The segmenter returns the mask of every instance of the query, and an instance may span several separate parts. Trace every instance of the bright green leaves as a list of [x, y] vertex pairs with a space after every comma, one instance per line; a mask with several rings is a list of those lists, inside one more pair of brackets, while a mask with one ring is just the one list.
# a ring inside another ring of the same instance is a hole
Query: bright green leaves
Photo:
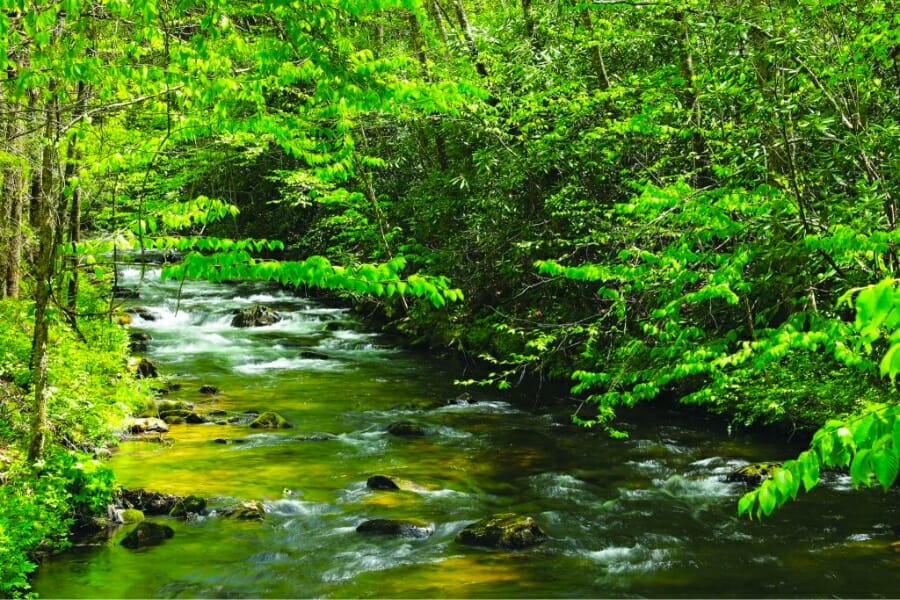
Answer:
[[[381, 264], [363, 264], [347, 267], [334, 265], [325, 257], [313, 256], [301, 261], [278, 261], [254, 259], [245, 247], [248, 242], [223, 244], [219, 247], [228, 251], [216, 251], [210, 254], [192, 252], [186, 255], [180, 263], [166, 266], [162, 277], [169, 279], [187, 278], [220, 281], [239, 279], [246, 280], [273, 281], [286, 286], [297, 287], [306, 286], [348, 292], [353, 294], [385, 297], [406, 296], [423, 298], [439, 309], [449, 302], [461, 301], [463, 297], [460, 290], [451, 288], [447, 278], [430, 276], [417, 273], [402, 278], [401, 273], [406, 264], [402, 256]], [[264, 242], [269, 249], [279, 248], [280, 242]]]

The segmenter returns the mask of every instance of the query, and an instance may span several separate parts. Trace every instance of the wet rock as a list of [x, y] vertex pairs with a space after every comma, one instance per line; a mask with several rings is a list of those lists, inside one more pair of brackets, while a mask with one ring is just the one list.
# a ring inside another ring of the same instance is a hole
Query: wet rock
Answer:
[[726, 476], [726, 482], [738, 482], [753, 486], [759, 485], [763, 480], [771, 478], [775, 470], [781, 467], [781, 462], [760, 462], [746, 465], [735, 470]]
[[140, 332], [130, 331], [129, 336], [130, 340], [129, 345], [130, 352], [142, 352], [146, 351], [148, 346], [147, 342], [152, 341], [152, 336], [146, 333]]
[[298, 441], [311, 442], [317, 442], [337, 440], [337, 436], [333, 434], [329, 433], [323, 433], [319, 432], [295, 437], [294, 439]]
[[149, 521], [143, 521], [121, 541], [121, 545], [130, 549], [134, 549], [161, 544], [174, 536], [174, 531], [171, 527]]
[[424, 523], [404, 520], [384, 519], [375, 519], [363, 522], [355, 529], [358, 533], [370, 535], [377, 535], [418, 539], [428, 538], [434, 531], [434, 527]]
[[170, 431], [167, 425], [162, 419], [151, 417], [149, 418], [137, 418], [131, 419], [128, 423], [128, 430], [133, 434], [154, 433], [164, 433]]
[[220, 390], [215, 386], [207, 384], [200, 387], [199, 391], [203, 394], [214, 395], [218, 394]]
[[139, 361], [136, 368], [136, 376], [139, 378], [155, 378], [159, 376], [158, 370], [154, 363], [148, 359], [142, 357]]
[[266, 512], [262, 503], [255, 501], [246, 501], [241, 503], [234, 507], [225, 510], [223, 514], [225, 517], [242, 520], [260, 520], [264, 519]]
[[368, 488], [379, 490], [400, 490], [399, 486], [394, 481], [388, 477], [380, 475], [376, 475], [368, 478], [366, 484]]
[[329, 360], [330, 357], [324, 354], [318, 352], [305, 350], [299, 353], [299, 358], [309, 360]]
[[112, 293], [114, 298], [123, 299], [133, 299], [140, 298], [140, 292], [135, 288], [130, 288], [117, 286], [113, 288]]
[[128, 309], [128, 313], [135, 315], [146, 321], [156, 321], [158, 317], [148, 309], [144, 307], [133, 307]]
[[521, 549], [542, 542], [547, 538], [545, 534], [531, 517], [518, 515], [511, 513], [495, 515], [466, 527], [455, 537], [456, 541], [463, 544], [502, 549]]
[[346, 324], [340, 321], [329, 321], [323, 326], [323, 331], [331, 332], [340, 331], [346, 329]]
[[403, 437], [420, 437], [425, 435], [425, 430], [421, 425], [406, 421], [393, 423], [387, 427], [387, 432], [393, 435]]
[[165, 494], [139, 489], [130, 490], [128, 489], [121, 489], [116, 496], [116, 504], [123, 508], [129, 508], [141, 510], [145, 515], [167, 515], [181, 499], [179, 496]]
[[249, 424], [260, 415], [256, 412], [248, 412], [246, 413], [242, 413], [231, 417], [227, 420], [227, 424], [240, 425]]
[[192, 495], [179, 499], [168, 514], [173, 517], [186, 517], [190, 514], [204, 514], [207, 506], [207, 502], [205, 498], [197, 496]]
[[292, 426], [280, 415], [273, 412], [265, 412], [260, 415], [249, 424], [251, 428], [289, 428]]
[[228, 414], [226, 410], [219, 409], [215, 409], [208, 412], [209, 417], [210, 416], [225, 416]]
[[186, 418], [185, 416], [185, 421], [189, 424], [202, 424], [210, 422], [209, 419], [204, 416], [194, 412], [191, 412]]
[[232, 320], [231, 325], [234, 327], [246, 328], [247, 327], [258, 327], [271, 325], [281, 321], [282, 317], [272, 309], [261, 305], [257, 305], [251, 308], [240, 310]]
[[183, 417], [178, 415], [168, 415], [162, 419], [169, 425], [178, 425], [185, 424], [187, 420]]

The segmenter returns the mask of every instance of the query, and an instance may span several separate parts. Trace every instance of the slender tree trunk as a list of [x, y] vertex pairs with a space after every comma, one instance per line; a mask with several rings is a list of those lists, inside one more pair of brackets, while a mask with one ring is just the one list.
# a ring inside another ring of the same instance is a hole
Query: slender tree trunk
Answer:
[[527, 36], [530, 40], [534, 40], [535, 29], [535, 25], [532, 8], [532, 0], [522, 0], [521, 2], [525, 26], [525, 31]]
[[[71, 199], [68, 226], [68, 243], [70, 250], [67, 262], [70, 270], [66, 298], [66, 317], [73, 327], [77, 327], [77, 303], [79, 283], [78, 259], [76, 251], [80, 239], [82, 187], [74, 177], [81, 163], [83, 156], [80, 140], [77, 133], [72, 138], [69, 148], [69, 154], [66, 164], [66, 188], [71, 189]], [[76, 107], [78, 114], [82, 115], [86, 112], [87, 92], [87, 87], [83, 82], [79, 82]]]
[[459, 23], [460, 29], [474, 61], [478, 74], [483, 77], [487, 77], [488, 73], [486, 67], [480, 59], [478, 50], [471, 32], [471, 27], [464, 7], [461, 0], [454, 0], [453, 5], [455, 14]]
[[598, 41], [594, 39], [594, 30], [592, 18], [589, 9], [585, 8], [580, 10], [579, 14], [581, 22], [591, 41], [589, 50], [590, 58], [595, 77], [599, 88], [604, 91], [608, 90], [610, 86], [604, 58]]
[[35, 263], [35, 282], [34, 297], [35, 301], [34, 332], [31, 361], [32, 374], [34, 383], [34, 399], [28, 456], [28, 460], [33, 462], [41, 459], [49, 429], [47, 411], [47, 381], [49, 324], [47, 313], [51, 297], [51, 286], [53, 270], [55, 239], [52, 196], [53, 192], [53, 161], [54, 147], [51, 141], [54, 137], [54, 107], [49, 102], [46, 112], [46, 125], [42, 151], [41, 172], [41, 184], [36, 198], [32, 199], [35, 212], [31, 218], [37, 222], [38, 246]]
[[437, 2], [437, 0], [432, 0], [426, 4], [430, 15], [435, 22], [444, 48], [448, 47], [449, 39], [447, 29], [442, 15], [442, 11]]
[[[416, 15], [411, 12], [408, 15], [408, 19], [410, 34], [410, 42], [413, 50], [422, 69], [423, 77], [427, 80], [431, 79], [423, 37], [421, 33], [421, 26]], [[442, 171], [446, 171], [449, 167], [446, 149], [446, 142], [437, 122], [433, 126], [428, 128], [434, 131], [435, 148], [437, 156], [438, 166]]]

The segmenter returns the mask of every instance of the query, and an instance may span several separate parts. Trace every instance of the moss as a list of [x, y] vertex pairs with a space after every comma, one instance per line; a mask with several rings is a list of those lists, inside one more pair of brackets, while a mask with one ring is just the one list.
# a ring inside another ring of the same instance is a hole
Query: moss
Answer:
[[282, 416], [274, 412], [265, 412], [260, 415], [250, 423], [250, 428], [288, 428], [293, 427]]
[[144, 513], [140, 510], [132, 508], [122, 510], [121, 518], [123, 522], [127, 524], [140, 522], [145, 519]]

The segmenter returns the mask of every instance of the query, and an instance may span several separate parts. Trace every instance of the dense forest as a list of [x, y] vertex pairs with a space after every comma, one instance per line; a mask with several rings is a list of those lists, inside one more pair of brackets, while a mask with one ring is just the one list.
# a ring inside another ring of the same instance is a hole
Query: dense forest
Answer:
[[427, 346], [452, 349], [486, 365], [484, 376], [462, 383], [510, 388], [525, 380], [571, 381], [573, 420], [618, 435], [616, 409], [670, 397], [728, 416], [736, 428], [759, 424], [812, 432], [810, 448], [741, 500], [740, 512], [762, 517], [815, 484], [824, 468], [849, 467], [855, 485], [892, 486], [898, 474], [900, 427], [892, 380], [900, 370], [900, 293], [895, 286], [900, 150], [900, 15], [891, 2], [684, 1], [278, 0], [3, 0], [0, 15], [0, 184], [0, 317], [5, 325], [0, 347], [0, 592], [22, 593], [37, 553], [62, 544], [72, 520], [105, 507], [114, 484], [110, 472], [90, 456], [151, 389], [125, 371], [128, 337], [117, 325], [116, 261], [123, 252], [179, 258], [165, 264], [164, 277], [275, 281], [309, 294], [318, 289], [377, 312], [386, 325]]

